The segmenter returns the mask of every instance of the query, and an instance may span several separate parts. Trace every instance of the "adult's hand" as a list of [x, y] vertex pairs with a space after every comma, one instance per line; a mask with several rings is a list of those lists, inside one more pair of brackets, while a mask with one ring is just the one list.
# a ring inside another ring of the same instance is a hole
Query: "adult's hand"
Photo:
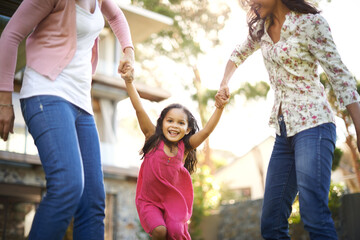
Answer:
[[13, 133], [14, 119], [15, 121], [14, 111], [12, 105], [12, 92], [6, 92], [0, 91], [0, 137], [5, 141], [7, 141], [9, 133]]
[[229, 89], [227, 85], [222, 85], [215, 96], [216, 103], [216, 107], [221, 108], [222, 108], [228, 103], [230, 96], [230, 94]]
[[118, 69], [118, 73], [123, 74], [125, 74], [130, 71], [133, 71], [134, 67], [134, 50], [130, 47], [129, 47], [124, 50], [124, 55], [122, 59], [120, 61]]
[[229, 89], [227, 85], [222, 85], [218, 91], [216, 95], [217, 98], [220, 98], [224, 100], [228, 99], [230, 97], [230, 93]]
[[124, 79], [126, 83], [132, 83], [134, 79], [134, 69], [129, 66], [125, 67], [125, 72], [124, 70], [121, 74], [122, 79]]

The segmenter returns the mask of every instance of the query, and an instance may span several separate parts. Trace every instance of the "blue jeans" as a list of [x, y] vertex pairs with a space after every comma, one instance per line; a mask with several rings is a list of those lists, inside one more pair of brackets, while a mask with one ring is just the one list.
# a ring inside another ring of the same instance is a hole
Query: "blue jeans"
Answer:
[[328, 205], [328, 199], [331, 177], [331, 171], [333, 154], [336, 140], [336, 129], [334, 123], [326, 123], [313, 128], [302, 131], [291, 137], [287, 137], [285, 124], [283, 119], [279, 116], [279, 122], [281, 130], [281, 136], [277, 135], [268, 168], [266, 180], [264, 200], [261, 221], [261, 232], [264, 239], [290, 239], [288, 231], [288, 222], [292, 209], [292, 204], [298, 192], [299, 194], [300, 213], [305, 228], [309, 233], [311, 239], [324, 240], [337, 239], [337, 235]]
[[59, 97], [46, 95], [21, 99], [21, 107], [25, 121], [37, 147], [46, 177], [46, 193], [37, 210], [29, 236], [29, 240], [62, 240], [71, 219], [74, 217], [74, 239], [98, 240], [104, 239], [104, 221], [105, 195], [98, 134], [93, 116], [65, 100]]

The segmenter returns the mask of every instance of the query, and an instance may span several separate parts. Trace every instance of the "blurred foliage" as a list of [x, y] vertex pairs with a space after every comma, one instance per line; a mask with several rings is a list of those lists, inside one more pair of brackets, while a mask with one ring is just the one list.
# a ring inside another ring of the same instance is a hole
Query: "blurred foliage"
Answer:
[[261, 81], [259, 82], [258, 82], [253, 85], [247, 82], [241, 87], [236, 91], [232, 93], [232, 96], [237, 95], [235, 94], [243, 95], [245, 96], [247, 100], [257, 100], [261, 98], [266, 98], [267, 94], [270, 89], [270, 87], [266, 82], [262, 81]]
[[[251, 195], [244, 195], [243, 192], [239, 191], [234, 191], [236, 190], [229, 188], [226, 184], [222, 184], [220, 188], [221, 198], [221, 204], [233, 204], [237, 202], [246, 201], [252, 200], [251, 199]], [[251, 192], [250, 187], [248, 191], [249, 193]]]
[[331, 183], [330, 187], [329, 196], [329, 202], [328, 204], [330, 211], [331, 209], [332, 217], [336, 223], [338, 220], [339, 222], [340, 218], [339, 212], [341, 205], [341, 199], [342, 197], [345, 193], [345, 187], [343, 184], [335, 183]]
[[209, 102], [213, 102], [215, 98], [215, 96], [217, 92], [217, 90], [205, 89], [204, 88], [204, 92], [201, 98], [202, 99], [200, 99], [198, 94], [196, 93], [191, 96], [194, 101], [199, 101], [199, 104], [206, 105], [206, 106], [209, 105]]
[[211, 211], [217, 209], [219, 205], [221, 196], [219, 191], [219, 187], [215, 183], [209, 167], [204, 165], [197, 169], [196, 173], [192, 175], [193, 184], [194, 192], [194, 197], [193, 212], [189, 228], [192, 240], [201, 240], [201, 231], [199, 227], [204, 216], [209, 215]]
[[[220, 154], [213, 154], [212, 152], [211, 156], [211, 160], [213, 164], [214, 169], [215, 171], [227, 165], [228, 164], [228, 160], [225, 158], [221, 156], [218, 155]], [[198, 163], [200, 167], [204, 162], [205, 160], [205, 156], [204, 149], [198, 151], [198, 153], [197, 157]]]
[[166, 16], [170, 18], [174, 21], [173, 25], [166, 29], [156, 34], [154, 34], [143, 44], [148, 47], [153, 48], [156, 53], [167, 56], [177, 61], [189, 64], [191, 57], [197, 57], [203, 50], [199, 38], [208, 40], [207, 48], [215, 46], [219, 43], [218, 33], [224, 26], [230, 12], [229, 8], [225, 2], [221, 2], [206, 0], [200, 0], [196, 1], [188, 0], [170, 0], [166, 1], [160, 0], [132, 0], [132, 4]]
[[[329, 196], [329, 200], [328, 205], [331, 212], [336, 228], [340, 223], [340, 219], [339, 212], [341, 205], [341, 199], [342, 197], [345, 193], [345, 187], [343, 184], [335, 183], [331, 183], [330, 187]], [[292, 207], [292, 211], [291, 215], [289, 219], [289, 223], [290, 225], [295, 224], [299, 224], [301, 223], [301, 219], [299, 205], [299, 200], [297, 195]]]
[[343, 151], [339, 148], [335, 148], [333, 156], [332, 171], [335, 171], [339, 165], [340, 163], [341, 158], [343, 154]]
[[74, 223], [74, 219], [73, 217], [68, 227], [64, 236], [63, 240], [73, 240], [73, 229]]
[[[233, 100], [235, 95], [241, 95], [245, 96], [247, 100], [257, 100], [261, 98], [266, 98], [268, 91], [270, 90], [270, 86], [265, 82], [261, 81], [254, 84], [251, 84], [247, 82], [242, 85], [239, 89], [231, 93], [231, 101]], [[201, 102], [201, 104], [208, 105], [209, 105], [209, 102], [214, 101], [215, 96], [217, 92], [217, 90], [206, 89], [202, 95]], [[191, 98], [195, 101], [199, 101], [199, 95], [197, 94], [193, 94]]]
[[291, 224], [299, 224], [301, 221], [300, 211], [299, 200], [299, 196], [296, 196], [296, 197], [292, 206], [292, 212], [290, 218], [288, 220], [290, 225]]

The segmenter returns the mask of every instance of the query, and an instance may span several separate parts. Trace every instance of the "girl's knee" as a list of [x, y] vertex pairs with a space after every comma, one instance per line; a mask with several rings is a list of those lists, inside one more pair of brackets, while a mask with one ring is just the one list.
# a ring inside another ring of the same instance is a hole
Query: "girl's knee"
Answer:
[[165, 226], [159, 226], [155, 228], [152, 232], [152, 239], [155, 240], [165, 240], [166, 238], [167, 230]]

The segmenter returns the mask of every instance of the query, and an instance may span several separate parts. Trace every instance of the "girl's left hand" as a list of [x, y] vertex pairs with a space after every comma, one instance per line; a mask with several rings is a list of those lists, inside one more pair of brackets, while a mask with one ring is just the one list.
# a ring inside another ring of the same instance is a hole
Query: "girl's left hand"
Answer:
[[126, 66], [128, 67], [125, 67], [125, 69], [124, 73], [121, 73], [122, 80], [123, 79], [124, 79], [126, 83], [132, 83], [134, 79], [134, 69], [131, 69], [130, 66]]
[[122, 59], [120, 61], [118, 68], [118, 73], [123, 74], [124, 74], [130, 71], [133, 71], [134, 67], [134, 50], [131, 48], [129, 47], [124, 50], [124, 55]]

